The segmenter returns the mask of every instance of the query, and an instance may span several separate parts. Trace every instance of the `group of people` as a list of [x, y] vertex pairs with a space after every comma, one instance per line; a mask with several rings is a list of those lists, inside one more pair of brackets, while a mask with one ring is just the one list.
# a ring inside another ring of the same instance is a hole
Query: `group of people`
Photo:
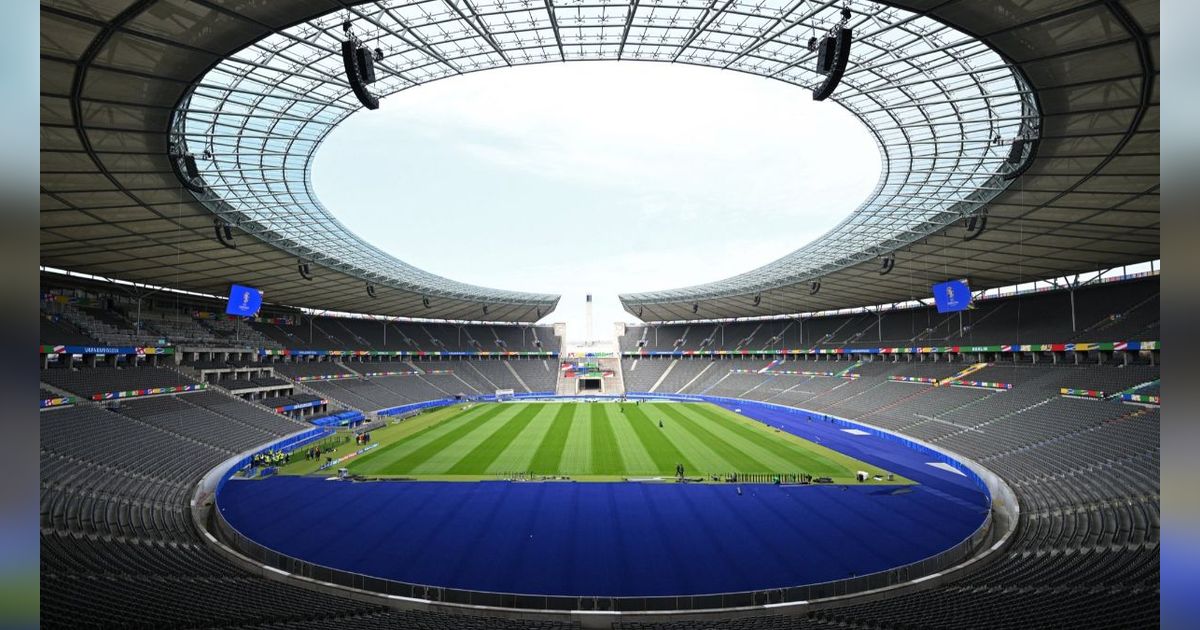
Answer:
[[355, 438], [356, 444], [360, 445], [364, 445], [369, 443], [371, 438], [369, 432], [364, 432], [356, 435]]
[[252, 456], [251, 461], [251, 466], [256, 467], [277, 466], [284, 465], [290, 462], [290, 454], [282, 451], [266, 451]]

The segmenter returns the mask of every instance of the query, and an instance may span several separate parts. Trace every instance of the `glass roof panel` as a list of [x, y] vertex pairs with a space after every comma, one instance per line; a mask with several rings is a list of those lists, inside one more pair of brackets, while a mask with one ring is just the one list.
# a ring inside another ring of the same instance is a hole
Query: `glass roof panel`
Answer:
[[875, 135], [885, 165], [873, 194], [829, 233], [774, 262], [727, 279], [695, 287], [621, 296], [639, 303], [668, 302], [745, 294], [805, 281], [883, 255], [977, 211], [1004, 188], [1022, 160], [1008, 161], [1014, 140], [1036, 138], [1039, 117], [1031, 91], [1006, 62], [984, 44], [933, 19], [864, 0], [657, 0], [632, 2], [613, 0], [379, 0], [342, 9], [268, 36], [221, 61], [195, 84], [173, 119], [172, 149], [195, 156], [205, 189], [196, 195], [221, 217], [303, 258], [390, 286], [436, 295], [483, 301], [542, 302], [555, 296], [490, 289], [445, 279], [413, 267], [352, 235], [313, 195], [308, 174], [314, 152], [332, 128], [361, 107], [345, 80], [341, 57], [344, 21], [358, 40], [382, 52], [372, 93], [383, 96], [445, 77], [509, 65], [577, 60], [638, 60], [687, 63], [746, 72], [808, 88], [821, 84], [809, 41], [843, 25], [854, 30], [849, 66], [832, 100], [859, 116]]

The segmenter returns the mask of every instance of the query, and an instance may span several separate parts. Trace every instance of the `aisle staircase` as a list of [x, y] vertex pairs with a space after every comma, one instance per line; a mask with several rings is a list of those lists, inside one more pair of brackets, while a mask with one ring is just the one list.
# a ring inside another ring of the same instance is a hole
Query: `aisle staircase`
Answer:
[[942, 379], [935, 384], [935, 386], [943, 386], [950, 385], [966, 377], [987, 367], [989, 364], [985, 362], [983, 363], [977, 363], [970, 366], [956, 374], [946, 379]]

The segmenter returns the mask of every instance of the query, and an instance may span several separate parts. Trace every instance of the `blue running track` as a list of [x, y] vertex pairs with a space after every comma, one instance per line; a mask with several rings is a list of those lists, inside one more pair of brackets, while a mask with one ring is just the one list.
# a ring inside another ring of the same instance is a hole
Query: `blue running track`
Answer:
[[459, 589], [550, 595], [640, 596], [686, 595], [752, 590], [817, 583], [880, 571], [926, 558], [965, 539], [982, 523], [987, 511], [987, 497], [969, 478], [927, 465], [932, 459], [891, 440], [848, 434], [835, 425], [798, 414], [748, 407], [746, 415], [918, 481], [915, 487], [744, 485], [741, 497], [732, 485], [704, 485], [631, 483], [385, 482], [350, 483], [298, 477], [230, 481], [219, 494], [218, 505], [227, 520], [245, 535], [271, 549], [315, 563], [378, 577]]

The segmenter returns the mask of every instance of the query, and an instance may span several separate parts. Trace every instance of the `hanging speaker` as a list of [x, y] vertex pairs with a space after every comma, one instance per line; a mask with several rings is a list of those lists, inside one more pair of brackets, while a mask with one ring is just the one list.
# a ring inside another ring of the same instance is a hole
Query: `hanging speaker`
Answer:
[[820, 39], [816, 45], [817, 57], [816, 72], [822, 75], [828, 75], [833, 71], [837, 52], [837, 41], [835, 36], [827, 36]]
[[189, 179], [194, 179], [199, 178], [200, 174], [195, 157], [189, 153], [183, 156], [183, 161], [186, 173]]
[[[359, 62], [359, 53], [361, 49], [352, 38], [342, 42], [342, 54], [346, 76], [352, 91], [364, 107], [373, 110], [379, 108], [379, 99], [370, 93], [364, 80], [364, 75]], [[374, 77], [373, 64], [369, 72]]]
[[894, 255], [888, 255], [883, 258], [881, 264], [880, 275], [886, 275], [894, 269], [895, 261]]
[[816, 295], [820, 291], [821, 287], [821, 283], [818, 279], [817, 281], [813, 281], [810, 285], [810, 289], [809, 294], [812, 295]]
[[[813, 88], [813, 100], [818, 101], [824, 100], [832, 94], [839, 84], [846, 69], [852, 38], [852, 29], [841, 27], [837, 29], [836, 37], [827, 36], [819, 45], [817, 64], [817, 72], [825, 75], [825, 79], [820, 85]], [[827, 71], [823, 71], [823, 64], [827, 64]]]
[[232, 229], [230, 225], [219, 219], [214, 219], [214, 228], [216, 239], [225, 247], [231, 249], [236, 249], [237, 247], [233, 239]]
[[423, 307], [427, 309], [431, 307], [431, 303], [429, 298], [423, 296], [422, 299], [422, 303]]
[[969, 219], [967, 225], [967, 232], [964, 236], [965, 241], [975, 240], [986, 228], [987, 222], [987, 214], [973, 216]]
[[753, 306], [757, 306], [761, 305], [761, 298], [762, 300], [761, 294], [756, 294], [753, 299]]
[[306, 280], [311, 281], [313, 280], [309, 263], [302, 260], [298, 261], [298, 271], [301, 277]]
[[1026, 140], [1019, 138], [1012, 143], [1009, 154], [1006, 160], [1007, 163], [1012, 164], [1019, 164], [1022, 158]]
[[366, 291], [368, 295], [372, 298], [376, 298], [377, 297], [376, 293], [375, 288], [372, 284], [368, 283], [366, 286]]
[[698, 303], [693, 303], [692, 307], [692, 311], [694, 314], [698, 312]]
[[184, 187], [193, 192], [202, 193], [205, 191], [205, 187], [196, 181], [202, 181], [195, 158], [189, 153], [180, 153], [172, 151], [168, 153], [169, 163], [173, 171]]
[[357, 66], [359, 77], [363, 84], [368, 85], [376, 82], [376, 75], [374, 67], [373, 51], [365, 47], [357, 47], [355, 51]]

